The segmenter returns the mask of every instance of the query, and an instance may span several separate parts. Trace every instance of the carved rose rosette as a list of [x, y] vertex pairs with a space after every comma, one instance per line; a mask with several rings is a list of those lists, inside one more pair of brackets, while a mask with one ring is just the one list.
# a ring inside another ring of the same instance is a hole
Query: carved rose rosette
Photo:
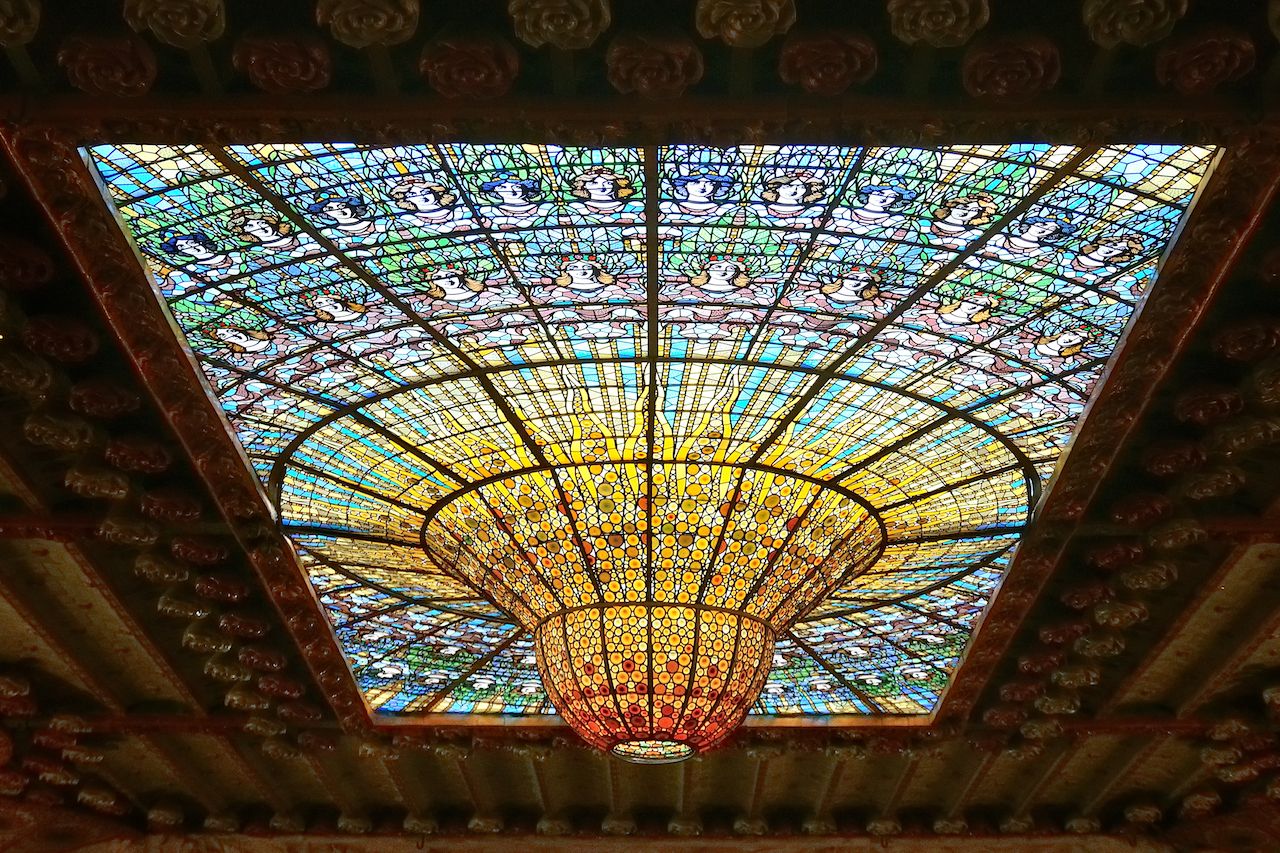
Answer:
[[1183, 392], [1175, 399], [1174, 414], [1178, 421], [1202, 427], [1206, 427], [1239, 414], [1244, 410], [1244, 399], [1238, 390], [1229, 386], [1208, 385], [1189, 389]]
[[1156, 75], [1159, 82], [1186, 96], [1207, 95], [1221, 85], [1241, 79], [1253, 70], [1256, 58], [1255, 45], [1246, 33], [1228, 28], [1214, 28], [1170, 44], [1162, 49], [1157, 59]]
[[864, 83], [874, 75], [878, 66], [878, 55], [874, 42], [861, 34], [832, 32], [789, 36], [784, 43], [780, 54], [778, 70], [780, 78], [788, 84], [797, 85], [809, 94], [832, 96], [843, 93], [851, 86]]
[[437, 39], [424, 47], [419, 68], [432, 89], [444, 97], [453, 98], [492, 98], [502, 96], [508, 92], [519, 72], [519, 56], [513, 46], [504, 39], [490, 36], [479, 35]]
[[968, 50], [962, 63], [962, 79], [966, 92], [977, 98], [1021, 100], [1032, 98], [1053, 88], [1062, 74], [1058, 48], [1046, 38], [1038, 36], [1025, 36], [996, 39]]
[[668, 99], [678, 97], [690, 86], [701, 80], [704, 69], [701, 53], [693, 42], [680, 36], [654, 36], [630, 34], [618, 37], [611, 44], [606, 55], [607, 77], [616, 90], [624, 94], [635, 93], [650, 99]]
[[319, 91], [327, 87], [331, 80], [331, 58], [328, 44], [321, 39], [311, 37], [287, 38], [244, 37], [237, 43], [233, 56], [234, 67], [245, 75], [255, 88], [273, 94], [293, 94]]
[[587, 49], [611, 24], [611, 10], [609, 0], [509, 0], [508, 8], [517, 38], [535, 48], [547, 44], [563, 50]]
[[11, 290], [26, 290], [46, 284], [53, 279], [54, 272], [53, 260], [43, 249], [24, 239], [11, 235], [0, 235], [0, 287]]
[[316, 21], [321, 25], [328, 26], [334, 39], [343, 44], [358, 49], [373, 46], [387, 46], [401, 43], [411, 38], [418, 26], [420, 0], [319, 0], [316, 6]]
[[909, 45], [923, 43], [935, 47], [956, 47], [964, 44], [989, 21], [990, 14], [988, 0], [889, 0], [888, 9], [891, 31], [896, 38]]
[[1280, 348], [1280, 320], [1269, 317], [1261, 317], [1235, 323], [1215, 334], [1211, 342], [1211, 347], [1215, 354], [1230, 361], [1243, 362], [1259, 360]]
[[124, 7], [124, 19], [136, 31], [149, 30], [159, 40], [172, 46], [189, 49], [214, 40], [221, 36], [225, 28], [225, 10], [223, 0], [126, 0]]
[[794, 0], [699, 0], [695, 13], [695, 24], [699, 34], [704, 38], [721, 40], [732, 47], [744, 48], [759, 47], [775, 36], [786, 32], [795, 23], [796, 15]]
[[32, 352], [65, 364], [77, 364], [85, 362], [98, 352], [100, 341], [98, 334], [87, 324], [74, 317], [55, 315], [45, 315], [30, 318], [21, 332], [22, 341]]
[[1189, 0], [1086, 0], [1083, 7], [1083, 19], [1091, 39], [1102, 48], [1114, 48], [1123, 43], [1138, 47], [1145, 46], [1168, 36], [1179, 19], [1186, 15]]
[[1205, 462], [1205, 454], [1199, 446], [1189, 441], [1167, 441], [1153, 446], [1144, 451], [1142, 458], [1142, 467], [1149, 474], [1159, 477], [1169, 477], [1196, 469]]
[[19, 47], [27, 44], [33, 40], [38, 29], [40, 21], [40, 3], [36, 0], [4, 0], [0, 5], [0, 45], [7, 47]]

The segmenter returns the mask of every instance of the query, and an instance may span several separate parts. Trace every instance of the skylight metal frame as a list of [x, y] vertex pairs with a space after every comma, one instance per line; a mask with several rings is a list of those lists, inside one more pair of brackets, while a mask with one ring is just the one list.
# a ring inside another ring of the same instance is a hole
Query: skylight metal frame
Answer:
[[[976, 627], [970, 653], [934, 718], [962, 717], [972, 705], [994, 662], [993, 649], [1002, 648], [1061, 549], [1041, 529], [1078, 518], [1117, 442], [1117, 435], [1095, 436], [1104, 429], [1125, 431], [1145, 404], [1147, 394], [1116, 400], [1118, 395], [1149, 389], [1163, 368], [1131, 368], [1172, 347], [1175, 351], [1257, 223], [1256, 212], [1273, 196], [1280, 171], [1275, 150], [1231, 143], [1248, 140], [1251, 130], [1208, 124], [1172, 131], [1172, 136], [1213, 143], [1231, 135], [1220, 169], [1230, 180], [1212, 179], [1188, 225], [1189, 235], [1179, 241], [1149, 305], [1120, 347], [1078, 434], [1060, 463], [1061, 474], [1041, 503], [1041, 512], [983, 623]], [[241, 455], [224, 422], [221, 436], [193, 426], [171, 402], [206, 397], [203, 381], [189, 362], [175, 364], [171, 353], [182, 344], [138, 338], [137, 317], [126, 316], [144, 308], [154, 329], [158, 306], [139, 298], [151, 287], [140, 272], [120, 262], [132, 252], [118, 243], [100, 251], [110, 216], [96, 200], [96, 179], [79, 165], [75, 149], [80, 144], [177, 135], [186, 142], [205, 135], [211, 126], [201, 118], [157, 125], [133, 118], [68, 134], [57, 116], [6, 135], [5, 143], [73, 251], [118, 334], [141, 365], [150, 389], [164, 404], [193, 457], [208, 459], [213, 453]], [[260, 514], [266, 502], [252, 477], [202, 470], [224, 512], [232, 519]], [[282, 610], [295, 609], [279, 597], [301, 579], [281, 576], [282, 543], [247, 535], [244, 541]], [[348, 725], [363, 726], [371, 722], [350, 699], [350, 685], [335, 685], [328, 679], [331, 701]], [[1021, 139], [1071, 132], [1071, 121], [1051, 120], [1044, 123], [1008, 123], [1009, 133]], [[261, 118], [241, 116], [216, 126], [219, 137], [261, 138]], [[316, 674], [332, 670], [333, 653], [316, 649], [314, 631], [309, 637], [294, 630]], [[370, 127], [328, 119], [298, 123], [328, 130], [325, 135], [354, 137], [371, 132]], [[414, 726], [457, 725], [461, 720], [422, 718]], [[856, 726], [899, 725], [904, 721], [856, 719]], [[886, 130], [891, 138], [913, 133], [910, 122]], [[245, 502], [245, 491], [257, 494], [255, 510]], [[982, 133], [983, 140], [998, 141], [1003, 134]], [[1192, 259], [1217, 249], [1210, 262]], [[1247, 210], [1240, 209], [1239, 198], [1253, 199]], [[1158, 124], [1161, 135], [1170, 135], [1170, 125]], [[202, 444], [211, 440], [220, 445], [215, 452]], [[1127, 372], [1123, 389], [1115, 374]], [[396, 133], [413, 135], [408, 124]], [[1143, 127], [1140, 119], [1128, 122], [1129, 127]], [[1191, 291], [1201, 295], [1188, 304]]]

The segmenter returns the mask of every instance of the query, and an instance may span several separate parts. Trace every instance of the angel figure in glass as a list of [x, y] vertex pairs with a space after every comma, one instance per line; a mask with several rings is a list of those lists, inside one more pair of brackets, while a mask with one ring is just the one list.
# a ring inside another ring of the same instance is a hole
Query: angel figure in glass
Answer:
[[903, 666], [900, 670], [900, 676], [905, 687], [937, 693], [946, 687], [948, 676], [946, 671], [927, 664], [914, 663]]
[[558, 266], [553, 270], [543, 274], [542, 282], [534, 288], [535, 300], [547, 304], [562, 304], [566, 303], [636, 301], [643, 299], [643, 294], [629, 291], [624, 280], [606, 268], [599, 257], [567, 255], [562, 257]]
[[881, 698], [895, 695], [900, 692], [900, 686], [897, 679], [888, 674], [876, 672], [862, 672], [854, 674], [852, 680], [855, 687], [861, 692], [872, 698]]
[[690, 284], [708, 293], [719, 294], [733, 293], [751, 285], [751, 278], [742, 262], [732, 258], [722, 258], [712, 255], [712, 260], [703, 269], [690, 278]]
[[377, 234], [378, 230], [375, 222], [369, 215], [369, 204], [357, 196], [331, 196], [325, 195], [307, 205], [306, 210], [325, 225], [325, 231], [339, 243], [360, 243]]
[[[663, 285], [661, 296], [663, 300], [697, 305], [704, 319], [715, 319], [722, 323], [745, 324], [757, 323], [775, 299], [777, 282], [751, 275], [744, 258], [721, 255], [713, 255], [683, 282], [678, 279]], [[750, 307], [713, 306], [705, 303], [728, 303]]]
[[486, 282], [469, 277], [463, 270], [455, 267], [446, 267], [429, 272], [426, 281], [427, 287], [426, 294], [432, 298], [466, 306], [474, 305], [477, 295], [486, 290]]
[[607, 271], [593, 258], [566, 258], [560, 267], [554, 279], [555, 285], [582, 294], [592, 294], [615, 282], [615, 277]]
[[893, 301], [883, 284], [883, 272], [868, 267], [857, 266], [836, 272], [817, 272], [814, 276], [793, 284], [769, 319], [769, 326], [783, 329], [771, 339], [789, 346], [829, 349], [840, 345], [850, 337], [860, 335], [865, 329], [864, 319], [882, 314]]
[[159, 247], [168, 255], [178, 260], [177, 266], [207, 281], [233, 277], [246, 271], [235, 252], [222, 249], [215, 241], [202, 231], [195, 230], [188, 233], [167, 233]]
[[349, 331], [365, 331], [358, 341], [346, 345], [347, 349], [358, 348], [362, 350], [371, 348], [380, 349], [395, 342], [396, 338], [388, 313], [389, 307], [382, 304], [374, 303], [366, 296], [361, 299], [333, 290], [326, 290], [308, 294], [303, 300], [311, 312], [308, 319], [319, 326], [310, 330], [314, 337], [331, 337]]
[[383, 230], [375, 219], [370, 216], [369, 204], [357, 196], [322, 196], [307, 206], [306, 210], [322, 223], [327, 223], [321, 232], [335, 244], [340, 251], [378, 273], [382, 273], [382, 253], [374, 251], [374, 247], [384, 241]]
[[344, 298], [341, 294], [326, 292], [315, 294], [308, 300], [313, 311], [313, 316], [316, 321], [326, 323], [349, 323], [360, 320], [367, 314], [368, 309], [366, 305]]
[[820, 284], [819, 291], [833, 307], [857, 304], [865, 305], [886, 302], [885, 291], [882, 274], [875, 270], [864, 267], [852, 267], [838, 277], [830, 278]]
[[438, 315], [456, 316], [460, 314], [473, 314], [473, 321], [465, 322], [461, 319], [454, 323], [459, 329], [488, 330], [497, 324], [491, 316], [474, 316], [474, 312], [495, 308], [510, 303], [516, 296], [499, 282], [492, 282], [479, 275], [474, 276], [461, 267], [452, 266], [419, 269], [420, 280], [412, 284], [412, 293], [406, 295], [405, 300], [421, 316], [428, 318]]
[[919, 631], [912, 634], [904, 644], [904, 648], [913, 653], [934, 658], [957, 657], [963, 649], [966, 637], [956, 632], [938, 633], [927, 631]]

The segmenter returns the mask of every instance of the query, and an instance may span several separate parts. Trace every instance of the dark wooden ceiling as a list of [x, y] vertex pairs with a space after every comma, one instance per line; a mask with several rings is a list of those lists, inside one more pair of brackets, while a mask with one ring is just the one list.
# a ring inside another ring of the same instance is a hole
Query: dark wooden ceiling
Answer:
[[[278, 849], [602, 850], [850, 850], [885, 842], [924, 850], [1197, 848], [1264, 849], [1280, 845], [1280, 298], [1279, 126], [1269, 105], [1277, 84], [1278, 4], [1131, 0], [1037, 3], [966, 0], [654, 0], [477, 0], [468, 4], [390, 0], [254, 3], [237, 0], [133, 0], [93, 3], [0, 2], [0, 104], [5, 194], [0, 209], [0, 837], [15, 850], [142, 849]], [[320, 138], [380, 141], [457, 139], [937, 142], [1042, 139], [1059, 142], [1162, 140], [1223, 144], [1228, 152], [1133, 333], [936, 722], [929, 726], [745, 727], [727, 748], [677, 767], [635, 767], [585, 749], [567, 730], [371, 725], [293, 564], [171, 334], [148, 313], [140, 278], [75, 155], [76, 145], [107, 139], [186, 141]]]

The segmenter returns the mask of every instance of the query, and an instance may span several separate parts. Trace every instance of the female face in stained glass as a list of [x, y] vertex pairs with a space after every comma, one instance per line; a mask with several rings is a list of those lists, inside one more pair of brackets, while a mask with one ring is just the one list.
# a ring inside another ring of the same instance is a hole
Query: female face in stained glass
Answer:
[[370, 223], [366, 218], [369, 206], [361, 199], [354, 196], [320, 198], [307, 206], [308, 212], [327, 222], [334, 224], [339, 230], [358, 230], [367, 227]]
[[694, 204], [705, 204], [713, 202], [725, 196], [733, 182], [731, 178], [716, 174], [705, 174], [678, 176], [673, 181], [677, 197]]
[[412, 213], [438, 213], [446, 210], [456, 204], [457, 197], [444, 186], [415, 177], [408, 177], [394, 184], [387, 194], [399, 209]]
[[1015, 245], [1040, 246], [1054, 244], [1064, 239], [1076, 230], [1072, 224], [1063, 220], [1055, 219], [1041, 216], [1029, 216], [1019, 221], [1014, 235], [1008, 238], [1008, 242]]
[[602, 168], [588, 170], [576, 176], [571, 183], [570, 192], [576, 198], [586, 201], [604, 203], [621, 201], [633, 195], [635, 191], [629, 179], [610, 170]]
[[821, 292], [833, 301], [846, 303], [875, 298], [880, 295], [882, 278], [878, 272], [864, 268], [857, 267], [849, 269], [843, 276], [823, 283], [820, 288]]
[[181, 255], [197, 262], [213, 262], [224, 257], [213, 240], [203, 233], [194, 233], [190, 234], [177, 234], [167, 237], [161, 244], [161, 249], [169, 254]]
[[253, 329], [247, 330], [229, 326], [223, 326], [212, 329], [212, 335], [227, 346], [232, 352], [241, 353], [258, 353], [266, 351], [271, 345], [270, 336], [265, 332]]
[[901, 209], [916, 196], [915, 192], [898, 187], [888, 186], [868, 186], [859, 188], [857, 196], [860, 206], [864, 212], [875, 213], [887, 213], [897, 211]]
[[1080, 353], [1089, 339], [1088, 335], [1082, 330], [1076, 329], [1068, 329], [1055, 334], [1045, 334], [1037, 337], [1033, 349], [1034, 354], [1042, 357], [1057, 358], [1066, 357]]
[[996, 306], [995, 298], [987, 294], [976, 294], [942, 306], [938, 310], [939, 319], [945, 324], [955, 326], [983, 323], [991, 318], [992, 313]]
[[991, 223], [998, 212], [998, 207], [992, 198], [984, 194], [976, 194], [950, 197], [934, 210], [935, 222], [942, 230], [956, 230], [974, 228]]
[[702, 271], [691, 278], [690, 283], [710, 292], [730, 292], [746, 286], [750, 281], [743, 264], [730, 258], [714, 258]]
[[765, 182], [765, 187], [760, 196], [772, 206], [784, 208], [793, 207], [800, 207], [820, 200], [825, 195], [825, 183], [808, 172], [794, 172], [774, 176]]
[[909, 684], [920, 685], [931, 685], [936, 682], [940, 686], [945, 686], [945, 674], [931, 666], [919, 664], [914, 664], [904, 667], [901, 671], [902, 679]]
[[320, 293], [311, 298], [310, 304], [313, 309], [315, 318], [322, 322], [349, 322], [360, 319], [367, 311], [367, 307], [360, 303], [344, 299], [336, 294]]
[[935, 634], [929, 633], [917, 633], [913, 638], [913, 643], [921, 647], [935, 646], [940, 647], [945, 644], [945, 640], [941, 637]]
[[483, 282], [469, 278], [465, 272], [456, 268], [444, 268], [433, 272], [428, 279], [429, 286], [427, 292], [430, 297], [455, 302], [463, 302], [471, 299], [484, 290], [485, 286]]
[[592, 291], [597, 290], [614, 282], [614, 276], [604, 270], [599, 263], [592, 259], [567, 259], [561, 266], [555, 280], [556, 285], [578, 291]]
[[292, 225], [282, 220], [273, 214], [236, 214], [230, 218], [227, 224], [229, 228], [247, 242], [256, 244], [265, 248], [291, 248], [297, 245], [297, 240], [292, 235]]
[[834, 684], [830, 676], [823, 674], [808, 677], [806, 684], [808, 688], [818, 692], [828, 692], [833, 689]]
[[503, 173], [501, 176], [481, 184], [481, 190], [501, 206], [507, 208], [521, 208], [531, 206], [541, 193], [539, 180], [533, 179], [521, 179], [511, 173]]
[[1083, 246], [1080, 254], [1072, 263], [1079, 269], [1086, 269], [1111, 266], [1130, 262], [1142, 254], [1144, 246], [1141, 240], [1131, 235], [1112, 235], [1100, 237]]

